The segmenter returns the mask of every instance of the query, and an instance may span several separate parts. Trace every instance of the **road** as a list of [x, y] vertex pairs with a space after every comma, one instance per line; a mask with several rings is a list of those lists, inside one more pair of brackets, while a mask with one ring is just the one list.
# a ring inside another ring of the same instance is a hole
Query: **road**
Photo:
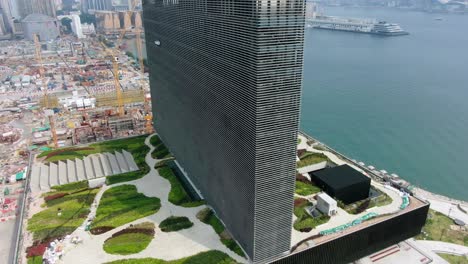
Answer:
[[1, 236], [0, 243], [0, 263], [13, 263], [12, 259], [14, 254], [12, 254], [14, 250], [15, 244], [15, 220], [9, 220], [11, 221], [4, 222], [0, 222], [0, 232]]

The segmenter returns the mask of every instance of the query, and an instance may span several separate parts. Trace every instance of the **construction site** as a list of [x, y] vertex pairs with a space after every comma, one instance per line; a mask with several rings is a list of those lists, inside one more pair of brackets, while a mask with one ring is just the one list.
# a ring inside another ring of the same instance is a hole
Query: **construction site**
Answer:
[[[0, 43], [0, 90], [2, 109], [0, 113], [1, 124], [8, 124], [13, 118], [22, 119], [25, 112], [33, 113], [31, 121], [35, 124], [31, 129], [32, 147], [62, 147], [152, 132], [152, 121], [148, 79], [143, 61], [142, 38], [142, 28], [136, 30], [132, 27], [132, 33], [136, 40], [138, 53], [131, 57], [122, 49], [122, 41], [126, 35], [126, 31], [122, 29], [114, 43], [105, 36], [99, 36], [80, 39], [70, 36], [64, 36], [51, 41], [41, 42], [37, 34], [33, 41], [8, 41]], [[21, 137], [21, 131], [11, 126], [1, 126], [0, 142], [10, 144]]]

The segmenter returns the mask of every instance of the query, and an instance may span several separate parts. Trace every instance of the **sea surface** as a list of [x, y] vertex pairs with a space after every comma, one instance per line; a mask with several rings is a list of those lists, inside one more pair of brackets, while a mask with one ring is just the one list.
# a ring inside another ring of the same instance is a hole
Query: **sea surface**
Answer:
[[[407, 36], [385, 37], [363, 34], [313, 29], [306, 29], [304, 80], [302, 102], [301, 129], [333, 148], [352, 158], [399, 175], [419, 187], [454, 198], [468, 200], [468, 15], [437, 14], [389, 9], [363, 8], [324, 7], [325, 15], [371, 18], [397, 23], [411, 34]], [[443, 21], [435, 21], [436, 17], [442, 17]]]

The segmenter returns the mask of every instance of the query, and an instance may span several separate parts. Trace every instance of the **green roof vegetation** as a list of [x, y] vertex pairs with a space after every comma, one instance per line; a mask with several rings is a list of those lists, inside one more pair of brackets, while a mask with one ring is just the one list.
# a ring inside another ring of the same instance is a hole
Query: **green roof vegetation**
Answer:
[[438, 255], [447, 261], [448, 263], [453, 264], [467, 264], [468, 262], [468, 256], [460, 256], [447, 254], [443, 254], [439, 253]]
[[313, 148], [317, 150], [323, 151], [327, 151], [327, 148], [325, 146], [318, 144], [316, 145], [314, 145]]
[[55, 193], [60, 192], [67, 193], [69, 194], [87, 189], [88, 189], [88, 181], [84, 180], [86, 181], [81, 181], [67, 184], [55, 186], [51, 187], [52, 191], [48, 193], [44, 194], [46, 195], [50, 195], [51, 193]]
[[317, 193], [321, 191], [321, 189], [311, 183], [307, 183], [300, 181], [296, 180], [295, 191], [295, 193], [300, 195], [305, 196]]
[[197, 213], [197, 218], [204, 223], [212, 226], [214, 230], [220, 237], [221, 242], [227, 247], [234, 252], [240, 256], [245, 257], [245, 254], [235, 240], [233, 240], [222, 223], [216, 216], [213, 211], [209, 208], [205, 208]]
[[299, 162], [297, 162], [297, 167], [299, 168], [315, 164], [325, 161], [329, 161], [328, 160], [327, 156], [321, 153], [306, 152], [306, 153], [301, 156]]
[[42, 256], [37, 256], [35, 257], [31, 257], [27, 259], [27, 264], [43, 264], [43, 260]]
[[173, 204], [184, 207], [196, 207], [204, 204], [204, 201], [197, 201], [192, 199], [187, 192], [181, 182], [177, 177], [173, 171], [169, 166], [164, 166], [157, 168], [158, 172], [161, 176], [169, 181], [171, 185], [171, 191], [170, 189], [168, 200]]
[[306, 210], [307, 207], [312, 205], [312, 203], [305, 199], [301, 198], [297, 198], [294, 202], [294, 213], [297, 218], [293, 225], [294, 229], [295, 229], [301, 232], [308, 232], [317, 226], [326, 223], [330, 218], [329, 216], [323, 215], [316, 217], [312, 217]]
[[107, 231], [122, 225], [155, 213], [159, 210], [161, 206], [160, 199], [155, 197], [148, 197], [141, 193], [138, 193], [136, 186], [132, 185], [121, 185], [116, 187], [111, 188], [104, 192], [97, 210], [95, 218], [91, 225], [91, 230], [96, 229], [103, 228]]
[[167, 218], [160, 223], [159, 228], [164, 232], [171, 232], [189, 228], [193, 226], [193, 223], [186, 217], [182, 217], [172, 216]]
[[152, 258], [132, 259], [116, 260], [118, 261], [108, 262], [108, 264], [233, 264], [238, 263], [223, 252], [214, 250], [204, 252], [188, 257], [176, 260], [168, 261], [157, 259]]
[[172, 156], [167, 148], [163, 143], [159, 136], [158, 135], [154, 135], [150, 140], [151, 143], [155, 148], [151, 154], [152, 158], [157, 159], [162, 159], [167, 158]]
[[[80, 191], [68, 193], [62, 193], [55, 191], [49, 193], [45, 195], [46, 202], [44, 206], [46, 209], [34, 215], [29, 219], [27, 229], [33, 233], [33, 239], [36, 241], [41, 241], [50, 238], [60, 237], [71, 233], [83, 223], [90, 211], [90, 206], [99, 189], [86, 189]], [[62, 215], [58, 215], [59, 211]]]
[[131, 150], [139, 147], [143, 144], [144, 146], [144, 140], [148, 136], [144, 135], [142, 136], [99, 142], [91, 144], [87, 147], [69, 147], [56, 149], [42, 152], [38, 157], [46, 157], [45, 161], [50, 162], [69, 159], [72, 158], [81, 158], [88, 155], [96, 153], [107, 152], [111, 152], [124, 149], [131, 152]]
[[384, 206], [392, 203], [393, 199], [385, 193], [373, 187], [370, 188], [372, 188], [380, 194], [379, 196], [373, 199], [369, 198], [361, 200], [351, 204], [346, 205], [340, 201], [341, 202], [337, 202], [340, 208], [344, 209], [344, 210], [350, 214], [357, 214], [361, 213], [369, 208], [371, 208], [377, 206]]
[[154, 237], [155, 231], [154, 229], [155, 227], [154, 223], [150, 222], [145, 222], [133, 225], [113, 234], [112, 237], [108, 238], [104, 243], [103, 247], [104, 251], [110, 254], [114, 254], [125, 255], [134, 254], [140, 252], [146, 248]]
[[149, 168], [145, 161], [145, 157], [149, 150], [149, 148], [144, 142], [147, 136], [145, 135], [130, 138], [120, 139], [94, 143], [86, 147], [69, 147], [56, 149], [42, 152], [38, 157], [45, 157], [45, 161], [50, 162], [84, 157], [94, 153], [111, 152], [125, 150], [131, 153], [139, 169], [138, 171], [124, 173], [107, 177], [107, 184], [113, 184], [137, 179], [142, 177], [148, 173], [150, 169]]
[[147, 247], [153, 238], [153, 237], [145, 234], [137, 233], [128, 233], [130, 234], [125, 234], [115, 237], [111, 238], [104, 243], [104, 251], [110, 254], [127, 255], [134, 254], [140, 252]]
[[110, 254], [127, 255], [134, 254], [140, 252], [146, 248], [149, 244], [153, 238], [153, 236], [141, 233], [126, 233], [106, 240], [103, 246], [104, 251]]
[[422, 240], [435, 240], [457, 244], [461, 245], [468, 246], [468, 231], [459, 231], [449, 228], [453, 225], [455, 225], [453, 220], [439, 212], [430, 209], [425, 225], [422, 230], [422, 233], [415, 237], [415, 239]]

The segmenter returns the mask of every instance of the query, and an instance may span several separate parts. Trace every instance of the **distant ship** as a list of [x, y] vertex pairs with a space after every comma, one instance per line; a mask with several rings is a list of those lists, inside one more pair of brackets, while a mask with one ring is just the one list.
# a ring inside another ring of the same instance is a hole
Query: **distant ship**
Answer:
[[438, 17], [434, 19], [438, 21], [444, 20], [443, 19], [442, 17]]
[[378, 21], [374, 19], [369, 19], [349, 18], [341, 17], [325, 16], [321, 15], [307, 20], [307, 27], [311, 27], [321, 29], [344, 31], [360, 33], [375, 34], [375, 35], [390, 36], [408, 35], [409, 33], [403, 30], [398, 24], [392, 23], [388, 23], [384, 21]]
[[389, 36], [408, 35], [409, 33], [405, 31], [397, 24], [392, 23], [388, 23], [384, 21], [381, 21], [376, 24], [375, 23], [370, 33], [381, 35]]

